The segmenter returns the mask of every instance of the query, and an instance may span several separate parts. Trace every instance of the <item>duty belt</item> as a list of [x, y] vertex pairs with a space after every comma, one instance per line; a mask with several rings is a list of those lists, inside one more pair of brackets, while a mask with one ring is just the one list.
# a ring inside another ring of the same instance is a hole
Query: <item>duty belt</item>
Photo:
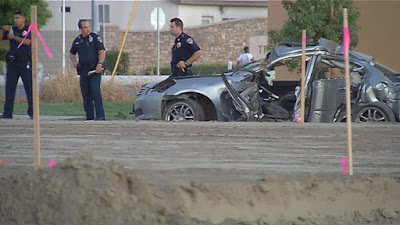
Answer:
[[96, 68], [96, 64], [85, 64], [81, 65], [81, 63], [79, 66], [81, 70], [91, 70]]

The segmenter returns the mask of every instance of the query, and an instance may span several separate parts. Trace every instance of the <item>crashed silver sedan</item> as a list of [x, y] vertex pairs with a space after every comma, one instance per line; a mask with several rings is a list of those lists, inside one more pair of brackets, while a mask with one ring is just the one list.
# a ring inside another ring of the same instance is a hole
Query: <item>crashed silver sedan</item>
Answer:
[[[265, 59], [251, 63], [240, 68], [229, 70], [217, 75], [179, 77], [169, 78], [163, 81], [144, 85], [137, 95], [134, 105], [134, 113], [137, 120], [193, 121], [207, 121], [211, 120], [224, 121], [293, 121], [296, 114], [300, 112], [300, 87], [294, 86], [284, 94], [274, 86], [275, 68], [294, 60], [300, 60], [302, 52], [301, 43], [285, 42], [271, 50]], [[305, 114], [305, 121], [312, 122], [339, 122], [346, 121], [345, 96], [345, 72], [343, 50], [342, 46], [322, 38], [317, 45], [311, 45], [306, 47]], [[372, 57], [350, 50], [349, 57], [350, 62], [352, 121], [359, 122], [400, 122], [400, 75], [394, 71], [374, 61]]]

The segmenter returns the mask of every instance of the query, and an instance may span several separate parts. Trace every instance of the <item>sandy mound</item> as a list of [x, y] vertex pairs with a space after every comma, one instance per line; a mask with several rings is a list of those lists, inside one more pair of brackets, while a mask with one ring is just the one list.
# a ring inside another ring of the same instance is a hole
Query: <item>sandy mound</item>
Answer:
[[177, 208], [190, 217], [209, 221], [215, 224], [226, 225], [282, 225], [304, 225], [309, 224], [328, 225], [337, 224], [350, 225], [383, 224], [387, 225], [392, 224], [400, 225], [400, 179], [395, 176], [360, 176], [356, 177], [307, 175], [303, 174], [296, 178], [281, 178], [273, 175], [262, 179], [254, 183], [233, 183], [228, 186], [212, 185], [206, 185], [194, 182], [189, 185], [171, 190], [166, 198], [173, 199], [179, 204]]
[[134, 172], [127, 169], [117, 162], [103, 162], [85, 156], [80, 158], [68, 159], [49, 169], [43, 169], [37, 172], [31, 172], [20, 175], [15, 175], [0, 182], [0, 195], [1, 203], [0, 220], [1, 224], [24, 224], [28, 223], [41, 224], [138, 224], [157, 224], [157, 215], [163, 212], [161, 207], [154, 204], [145, 185], [138, 180]]
[[348, 177], [340, 176], [326, 178], [308, 175], [282, 179], [272, 176], [263, 178], [253, 183], [234, 183], [204, 184], [193, 181], [187, 185], [167, 186], [163, 185], [147, 186], [138, 179], [134, 171], [127, 169], [121, 164], [115, 161], [107, 162], [96, 160], [89, 156], [75, 157], [58, 163], [55, 167], [34, 172], [18, 173], [0, 180], [0, 224], [9, 225], [17, 224], [42, 225], [108, 224], [117, 225], [158, 225], [210, 225], [214, 224], [227, 225], [317, 224], [400, 224], [400, 178], [392, 176], [370, 176]]

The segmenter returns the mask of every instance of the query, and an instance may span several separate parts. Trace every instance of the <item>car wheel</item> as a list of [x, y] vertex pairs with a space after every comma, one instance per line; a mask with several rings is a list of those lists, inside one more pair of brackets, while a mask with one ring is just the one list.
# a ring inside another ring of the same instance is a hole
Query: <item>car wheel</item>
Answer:
[[355, 109], [353, 113], [353, 121], [359, 123], [384, 122], [395, 122], [395, 118], [392, 111], [391, 110], [385, 103], [381, 102], [375, 102], [365, 105], [361, 106]]
[[191, 99], [183, 99], [181, 100], [174, 100], [168, 103], [164, 110], [163, 117], [165, 121], [172, 121], [176, 122], [181, 121], [204, 121], [205, 118], [204, 111], [200, 105], [195, 101]]

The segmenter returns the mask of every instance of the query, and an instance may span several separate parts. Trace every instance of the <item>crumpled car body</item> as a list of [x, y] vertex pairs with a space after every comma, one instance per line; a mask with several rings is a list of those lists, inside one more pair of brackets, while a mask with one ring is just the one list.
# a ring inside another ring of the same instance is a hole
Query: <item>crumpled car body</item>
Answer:
[[[237, 117], [241, 117], [241, 113], [235, 107], [231, 97], [223, 80], [221, 74], [216, 75], [204, 76], [193, 76], [169, 78], [163, 81], [151, 83], [144, 85], [138, 93], [134, 105], [134, 111], [136, 120], [159, 120], [174, 121], [201, 120], [210, 121], [208, 120], [227, 121], [237, 120]], [[247, 79], [253, 79], [252, 71], [258, 72], [262, 69], [260, 61], [246, 66], [242, 68], [244, 71], [237, 70], [226, 75], [236, 88], [248, 89], [250, 85], [256, 85]], [[253, 87], [254, 91], [259, 91]], [[247, 87], [239, 87], [243, 85]]]
[[[163, 81], [144, 85], [137, 95], [134, 105], [134, 112], [137, 120], [188, 121], [192, 120], [201, 121], [215, 120], [220, 121], [295, 121], [295, 114], [300, 115], [300, 87], [294, 87], [287, 93], [277, 95], [272, 91], [275, 77], [275, 69], [289, 61], [301, 59], [301, 43], [285, 43], [272, 49], [264, 60], [257, 61], [236, 69], [226, 71], [221, 74], [205, 76], [193, 76], [169, 78]], [[344, 63], [343, 50], [342, 46], [325, 39], [321, 39], [318, 45], [307, 46], [306, 50], [305, 111], [305, 121], [312, 122], [339, 122], [346, 121]], [[352, 120], [356, 122], [391, 122], [400, 121], [400, 76], [394, 71], [374, 61], [372, 57], [353, 51], [349, 51], [351, 84]]]
[[[308, 46], [306, 49], [306, 56], [307, 63], [305, 85], [305, 121], [312, 122], [340, 122], [346, 120], [345, 99], [345, 94], [346, 88], [344, 74], [345, 76], [345, 66], [342, 46], [322, 38], [317, 46]], [[400, 100], [400, 85], [399, 74], [392, 70], [374, 61], [373, 57], [354, 51], [349, 51], [351, 104], [352, 120], [356, 122], [400, 122], [400, 110], [399, 106]], [[267, 60], [268, 64], [267, 67], [272, 67], [285, 61], [297, 58], [301, 58], [301, 46], [278, 46], [271, 51]], [[296, 92], [297, 99], [294, 111], [295, 114], [300, 112], [300, 104], [299, 91]]]

